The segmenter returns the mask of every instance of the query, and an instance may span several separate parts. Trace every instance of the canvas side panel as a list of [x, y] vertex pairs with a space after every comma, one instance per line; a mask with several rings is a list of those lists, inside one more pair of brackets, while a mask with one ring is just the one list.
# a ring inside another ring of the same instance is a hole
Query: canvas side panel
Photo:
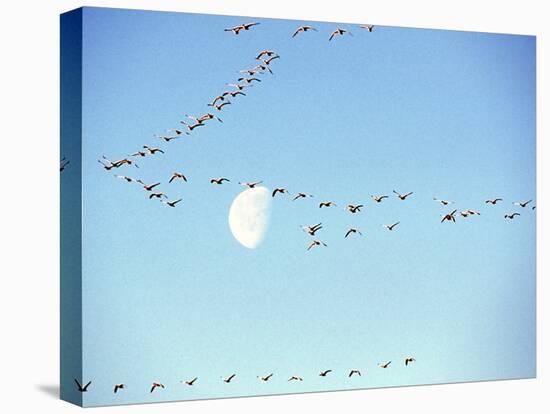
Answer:
[[82, 394], [78, 389], [74, 380], [86, 381], [82, 376], [82, 230], [81, 208], [82, 204], [81, 186], [82, 180], [81, 155], [82, 151], [81, 139], [82, 120], [82, 8], [61, 14], [60, 23], [60, 113], [61, 159], [68, 163], [60, 175], [60, 207], [60, 270], [60, 399], [82, 406]]

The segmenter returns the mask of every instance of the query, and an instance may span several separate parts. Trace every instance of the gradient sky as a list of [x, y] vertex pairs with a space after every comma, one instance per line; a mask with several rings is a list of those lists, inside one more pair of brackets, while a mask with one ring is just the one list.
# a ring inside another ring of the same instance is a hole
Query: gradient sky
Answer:
[[[83, 380], [93, 380], [83, 404], [94, 405], [529, 377], [535, 376], [535, 211], [513, 206], [512, 201], [535, 198], [535, 37], [383, 27], [371, 33], [352, 24], [312, 23], [320, 30], [290, 38], [296, 26], [310, 22], [89, 8], [84, 9], [83, 58]], [[226, 223], [229, 205], [242, 190], [237, 181], [263, 180], [269, 189], [279, 186], [315, 194], [315, 199], [294, 201], [285, 196], [274, 199], [270, 227], [263, 243], [255, 250], [246, 249], [233, 238]], [[223, 124], [214, 121], [183, 139], [166, 144], [152, 136], [177, 126], [185, 113], [200, 115], [210, 109], [205, 104], [238, 78], [238, 70], [257, 65], [255, 55], [265, 48], [276, 50], [282, 58], [272, 64], [273, 72], [222, 111]], [[96, 161], [103, 154], [112, 159], [122, 158], [146, 144], [159, 145], [167, 154], [137, 160], [141, 168], [125, 167], [107, 173]], [[162, 191], [183, 201], [174, 210], [148, 198], [144, 190], [113, 177], [113, 173], [129, 175], [147, 182], [162, 181]], [[322, 221], [325, 227], [317, 234], [329, 247], [305, 251], [310, 239], [298, 226]], [[481, 216], [440, 224], [440, 215], [455, 208], [480, 210]], [[262, 24], [236, 36], [222, 29], [250, 20]], [[339, 25], [354, 33], [328, 42], [329, 34]], [[342, 210], [347, 203], [362, 203], [367, 206], [356, 216]], [[185, 173], [190, 182], [167, 183], [174, 170]], [[210, 177], [228, 176], [233, 183], [213, 187]], [[359, 227], [364, 236], [343, 239], [349, 226]], [[339, 208], [318, 210], [317, 203], [324, 200], [336, 201]], [[403, 203], [393, 196], [392, 189], [415, 194]], [[393, 197], [375, 206], [370, 194], [387, 194]], [[451, 209], [432, 200], [434, 196], [456, 201]], [[148, 393], [152, 381], [164, 382], [167, 389]], [[484, 205], [484, 199], [499, 196], [505, 201], [497, 206]], [[128, 388], [114, 397], [111, 387], [122, 381]], [[418, 360], [412, 367], [403, 367], [403, 358], [410, 354]], [[509, 210], [523, 213], [511, 222], [502, 217]], [[255, 376], [274, 372], [271, 382], [261, 383]], [[362, 369], [363, 377], [346, 378], [351, 368]], [[200, 378], [192, 388], [178, 382], [196, 376]], [[293, 373], [305, 377], [301, 384], [286, 381]], [[219, 377], [238, 373], [233, 383], [224, 384]], [[392, 359], [391, 369], [381, 370], [376, 363]], [[330, 368], [335, 371], [327, 378], [318, 377], [318, 371]], [[393, 233], [380, 225], [401, 221]]]

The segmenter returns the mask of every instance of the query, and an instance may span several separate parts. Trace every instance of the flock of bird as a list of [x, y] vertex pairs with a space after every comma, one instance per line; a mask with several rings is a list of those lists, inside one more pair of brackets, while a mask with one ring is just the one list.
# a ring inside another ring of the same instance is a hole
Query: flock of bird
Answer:
[[[82, 383], [75, 378], [74, 380], [79, 392], [87, 392], [92, 382], [91, 380], [85, 384]], [[152, 382], [148, 391], [151, 393], [158, 389], [164, 389], [165, 385], [160, 382]], [[275, 373], [270, 373], [265, 375], [260, 375], [255, 378], [262, 382], [267, 382], [271, 380]], [[234, 381], [237, 375], [236, 373], [233, 373], [226, 377], [220, 377], [224, 384], [228, 384]], [[195, 377], [185, 380], [181, 380], [180, 383], [189, 386], [194, 386], [199, 378], [195, 376]], [[348, 371], [346, 375], [349, 378], [356, 376], [362, 376], [361, 370], [355, 368]], [[118, 383], [113, 385], [113, 393], [116, 394], [121, 390], [126, 389], [126, 384], [122, 383]], [[287, 382], [304, 381], [304, 377], [294, 374], [286, 379]], [[403, 360], [404, 366], [407, 367], [417, 360], [411, 356], [406, 356]], [[382, 369], [388, 369], [393, 362], [390, 360], [378, 363], [378, 367]], [[326, 377], [334, 371], [331, 369], [324, 369], [318, 373], [318, 377]]]
[[[217, 115], [228, 106], [233, 104], [235, 99], [246, 96], [248, 89], [262, 82], [261, 76], [267, 72], [273, 74], [271, 67], [272, 63], [281, 57], [275, 51], [266, 49], [258, 52], [255, 66], [238, 71], [242, 74], [235, 83], [227, 83], [228, 89], [211, 99], [206, 105], [216, 113], [206, 112], [197, 116], [185, 114], [185, 119], [178, 122], [181, 126], [166, 130], [170, 134], [154, 135], [166, 144], [179, 139], [186, 135], [191, 135], [195, 130], [203, 127], [213, 120], [223, 123], [222, 119]], [[133, 166], [139, 168], [136, 159], [155, 156], [166, 153], [163, 149], [155, 146], [145, 145], [133, 152], [126, 157], [113, 161], [103, 156], [98, 161], [107, 172], [126, 166]], [[132, 184], [136, 184], [142, 188], [149, 200], [155, 199], [169, 207], [174, 208], [181, 202], [182, 198], [170, 200], [165, 192], [160, 190], [161, 180], [150, 183], [125, 175], [115, 174], [115, 177]], [[307, 245], [307, 250], [328, 244], [316, 238], [317, 232], [324, 228], [320, 221], [318, 224], [300, 226], [303, 231], [313, 237]], [[457, 213], [464, 218], [481, 215], [479, 211], [468, 209], [460, 211], [454, 209], [441, 216], [441, 222], [456, 222]], [[275, 187], [271, 197], [290, 195], [293, 201], [312, 198], [311, 194], [304, 192], [290, 193], [288, 189], [283, 187]], [[261, 23], [254, 22], [237, 25], [223, 30], [238, 35], [243, 31], [248, 31]], [[170, 177], [165, 177], [169, 185], [178, 182], [187, 183], [188, 176], [176, 170]], [[352, 214], [360, 213], [365, 203], [346, 204], [344, 210]], [[329, 40], [346, 35], [353, 36], [350, 30], [337, 28], [329, 34]], [[298, 27], [293, 33], [292, 37], [312, 31], [317, 32], [315, 27], [308, 25]], [[232, 182], [228, 177], [213, 177], [209, 182], [213, 185], [221, 185]], [[393, 189], [393, 193], [402, 203], [414, 194], [411, 190], [403, 194]], [[325, 200], [318, 203], [318, 209], [334, 208], [339, 205], [333, 201]], [[344, 231], [344, 238], [363, 234], [358, 228], [352, 227]], [[78, 391], [87, 393], [92, 381], [84, 385], [75, 378]], [[237, 182], [247, 188], [257, 188], [263, 181]], [[379, 204], [388, 199], [389, 195], [371, 195], [374, 203]], [[166, 388], [161, 382], [152, 382], [149, 393]], [[396, 221], [382, 226], [389, 231], [394, 231], [401, 221]], [[434, 201], [448, 207], [455, 202], [433, 197]], [[513, 202], [512, 204], [525, 209], [533, 200]], [[504, 214], [504, 219], [511, 220], [521, 215], [515, 211]], [[122, 383], [114, 384], [113, 392], [117, 394], [127, 386]], [[60, 173], [65, 170], [70, 161], [63, 157], [60, 164]], [[198, 376], [180, 383], [192, 387], [198, 380]], [[504, 200], [501, 198], [486, 199], [485, 204], [494, 205]], [[256, 377], [263, 382], [268, 382], [273, 377], [273, 373]], [[348, 372], [347, 377], [361, 376], [361, 370], [353, 369]], [[236, 378], [236, 373], [222, 379], [224, 383], [229, 384]], [[293, 374], [286, 381], [303, 381], [303, 377]], [[373, 33], [374, 25], [358, 25], [359, 27]], [[319, 373], [319, 377], [326, 377], [333, 372], [330, 368]], [[409, 356], [404, 359], [404, 365], [409, 366], [415, 359]], [[389, 368], [391, 361], [377, 364], [382, 369]], [[537, 207], [531, 206], [532, 211]]]

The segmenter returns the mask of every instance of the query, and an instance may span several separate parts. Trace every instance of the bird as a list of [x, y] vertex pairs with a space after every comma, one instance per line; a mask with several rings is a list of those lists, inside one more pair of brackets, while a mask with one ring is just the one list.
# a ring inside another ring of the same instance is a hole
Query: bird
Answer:
[[413, 362], [417, 361], [415, 359], [415, 358], [408, 356], [407, 358], [406, 356], [404, 360], [405, 366], [407, 366]]
[[187, 182], [187, 179], [185, 175], [181, 173], [177, 172], [174, 172], [172, 176], [169, 181], [169, 183], [170, 183], [175, 180], [179, 178], [186, 182]]
[[164, 154], [164, 151], [162, 149], [148, 146], [149, 145], [144, 145], [143, 148], [148, 150], [151, 155], [153, 155], [157, 152]]
[[328, 207], [337, 206], [336, 203], [335, 203], [331, 201], [326, 201], [328, 202], [322, 202], [319, 204], [319, 208]]
[[123, 165], [133, 165], [138, 168], [139, 168], [137, 164], [136, 164], [132, 161], [126, 158], [115, 161], [111, 161], [104, 156], [102, 156], [102, 159], [106, 161], [104, 161], [98, 160], [99, 163], [103, 165], [106, 170], [109, 170], [113, 168], [118, 168], [122, 166]]
[[138, 151], [129, 155], [132, 156], [137, 157], [135, 156], [145, 157], [147, 154], [147, 152], [143, 151]]
[[532, 210], [535, 210], [536, 208], [536, 206], [532, 206]]
[[213, 106], [219, 101], [224, 101], [226, 95], [222, 95], [224, 94], [216, 96], [210, 104], [207, 105], [209, 106]]
[[223, 123], [223, 120], [220, 118], [210, 113], [206, 113], [198, 118], [199, 123], [200, 122], [204, 122], [212, 119], [216, 119], [217, 120], [221, 123]]
[[275, 188], [272, 193], [272, 197], [275, 197], [276, 194], [279, 193], [283, 194], [286, 193], [288, 194], [288, 190], [284, 188]]
[[228, 377], [227, 377], [222, 380], [226, 383], [230, 383], [233, 380], [236, 375], [237, 374], [233, 374]]
[[496, 205], [498, 201], [502, 201], [504, 199], [500, 198], [497, 198], [493, 199], [489, 199], [485, 201], [486, 204], [490, 204], [489, 203], [493, 205]]
[[249, 31], [250, 27], [251, 27], [261, 24], [259, 23], [256, 22], [252, 23], [248, 23], [239, 25], [229, 28], [225, 28], [224, 31], [228, 31], [232, 32], [236, 35], [238, 35], [241, 30]]
[[433, 200], [438, 202], [445, 206], [454, 202], [446, 200], [439, 199], [435, 197], [433, 197]]
[[380, 363], [377, 365], [381, 368], [385, 368], [384, 369], [388, 368], [391, 363], [391, 361], [389, 361], [387, 362]]
[[316, 246], [320, 246], [322, 245], [326, 247], [327, 245], [323, 242], [319, 240], [313, 240], [308, 246], [307, 250], [309, 251], [310, 250], [314, 247]]
[[269, 57], [270, 57], [277, 54], [275, 52], [271, 50], [263, 50], [261, 51], [260, 51], [256, 58], [256, 60], [259, 60], [265, 55]]
[[409, 196], [413, 194], [413, 192], [410, 192], [405, 194], [401, 194], [395, 190], [393, 190], [393, 194], [394, 192], [400, 200], [404, 200]]
[[301, 26], [296, 29], [292, 36], [293, 37], [300, 33], [304, 33], [310, 30], [317, 31], [318, 31], [317, 29], [311, 26], [305, 25], [307, 26]]
[[318, 374], [320, 375], [318, 376], [325, 377], [331, 372], [333, 371], [330, 369], [322, 371]]
[[239, 182], [240, 185], [250, 188], [254, 188], [258, 185], [262, 183], [264, 181], [260, 181], [256, 182]]
[[160, 139], [165, 141], [166, 142], [170, 142], [171, 140], [178, 139], [179, 137], [178, 135], [172, 136], [160, 135], [156, 135], [154, 136]]
[[230, 182], [230, 180], [224, 177], [220, 177], [218, 178], [214, 178], [210, 179], [210, 183], [213, 184], [221, 185], [224, 181], [229, 182]]
[[237, 91], [227, 91], [222, 94], [224, 96], [230, 95], [233, 99], [234, 98], [238, 95], [246, 96], [247, 95], [240, 90], [235, 90]]
[[151, 387], [150, 392], [151, 394], [155, 389], [159, 388], [163, 388], [164, 390], [165, 386], [161, 383], [158, 383], [154, 382]]
[[463, 210], [465, 211], [461, 211], [460, 214], [463, 217], [467, 217], [471, 215], [479, 215], [481, 214], [477, 211], [473, 210]]
[[198, 377], [194, 377], [193, 379], [189, 380], [182, 381], [189, 386], [195, 385], [193, 384], [197, 381]]
[[358, 27], [365, 29], [366, 29], [370, 32], [372, 32], [374, 28], [374, 26], [370, 24], [366, 25], [361, 25]]
[[388, 196], [386, 195], [371, 195], [371, 196], [375, 202], [379, 203], [383, 201], [383, 199], [388, 198]]
[[273, 74], [273, 71], [266, 65], [259, 64], [252, 69], [258, 69], [262, 71], [266, 71], [266, 70], [271, 74]]
[[303, 381], [303, 378], [299, 376], [294, 375], [292, 376], [287, 380], [290, 381]]
[[362, 234], [358, 229], [354, 228], [349, 228], [351, 229], [348, 229], [345, 235], [345, 239], [346, 238], [351, 234], [354, 233], [352, 234], [358, 233], [356, 234], [362, 235]]
[[342, 35], [346, 33], [347, 33], [350, 35], [352, 35], [353, 34], [349, 31], [345, 29], [339, 28], [338, 28], [332, 32], [329, 38], [329, 42], [330, 41], [335, 37], [333, 36]]
[[[216, 104], [212, 105], [208, 104], [208, 105], [213, 107], [214, 108], [219, 111], [221, 111], [223, 107], [227, 105], [231, 105], [231, 102], [229, 101], [225, 101], [220, 104]], [[221, 120], [220, 122], [222, 122]]]
[[301, 227], [305, 232], [312, 236], [314, 236], [316, 232], [322, 228], [322, 223], [319, 223], [312, 226], [308, 226], [306, 225]]
[[109, 171], [110, 170], [113, 168], [115, 168], [114, 165], [113, 166], [111, 162], [107, 163], [101, 160], [97, 160], [103, 167], [105, 169]]
[[84, 386], [75, 378], [74, 380], [78, 388], [78, 391], [81, 392], [87, 392], [89, 387], [91, 383], [91, 381], [90, 381], [86, 384]]
[[171, 201], [167, 201], [161, 200], [161, 202], [172, 208], [176, 207], [176, 204], [183, 200], [181, 199], [176, 199], [178, 200]]
[[528, 200], [528, 201], [517, 202], [513, 202], [514, 205], [521, 206], [523, 208], [527, 206], [528, 204], [532, 202], [532, 200]]
[[442, 216], [441, 224], [442, 223], [445, 221], [451, 221], [456, 222], [455, 218], [454, 216], [457, 211], [456, 209], [449, 213], [448, 213]]
[[245, 73], [251, 76], [258, 74], [263, 74], [264, 72], [260, 70], [257, 69], [259, 69], [257, 65], [256, 67], [248, 69], [239, 70], [239, 73]]
[[382, 226], [388, 229], [390, 231], [391, 231], [399, 224], [401, 223], [399, 221], [389, 225], [385, 224]]
[[504, 218], [507, 219], [514, 219], [515, 216], [519, 216], [522, 214], [515, 212], [513, 213], [508, 213], [504, 215]]
[[176, 134], [176, 135], [180, 135], [184, 132], [178, 129], [170, 129], [168, 130], [166, 131], [168, 132], [172, 132]]
[[240, 91], [242, 91], [244, 88], [251, 87], [253, 86], [249, 84], [238, 84], [228, 83], [225, 85], [233, 87]]
[[305, 193], [300, 192], [293, 198], [293, 202], [294, 201], [298, 199], [303, 198], [313, 197], [313, 195]]
[[275, 56], [270, 57], [267, 59], [262, 59], [262, 61], [265, 65], [269, 65], [273, 60], [281, 58], [280, 57], [279, 55], [275, 55]]
[[188, 124], [188, 123], [184, 121], [180, 121], [180, 123], [185, 125], [191, 132], [195, 129], [195, 128], [206, 125], [202, 122], [198, 122], [198, 121], [193, 124]]
[[265, 382], [269, 381], [269, 380], [273, 375], [273, 373], [268, 374], [270, 375], [265, 376], [261, 376], [257, 377], [262, 381]]
[[118, 390], [126, 388], [124, 384], [115, 384], [114, 389], [114, 391], [115, 395], [118, 391]]
[[115, 177], [119, 178], [131, 183], [132, 182], [139, 182], [139, 181], [130, 177], [126, 176], [119, 175], [115, 175]]
[[361, 208], [364, 206], [361, 204], [357, 205], [349, 204], [346, 208], [349, 212], [354, 214], [361, 211]]
[[141, 184], [145, 190], [146, 191], [151, 191], [156, 187], [162, 183], [159, 182], [151, 184], [146, 184], [142, 181], [141, 180], [137, 180], [137, 182]]
[[256, 77], [241, 77], [237, 79], [240, 82], [244, 82], [248, 84], [252, 83], [253, 81], [260, 82], [262, 80]]
[[70, 160], [67, 160], [64, 156], [60, 162], [60, 172], [63, 172], [68, 164], [70, 163]]
[[160, 199], [161, 198], [163, 197], [166, 198], [168, 197], [163, 193], [153, 193], [149, 195], [149, 199], [156, 198]]
[[352, 377], [355, 374], [359, 375], [360, 376], [361, 376], [361, 372], [360, 371], [356, 369], [353, 369], [349, 372], [348, 377]]

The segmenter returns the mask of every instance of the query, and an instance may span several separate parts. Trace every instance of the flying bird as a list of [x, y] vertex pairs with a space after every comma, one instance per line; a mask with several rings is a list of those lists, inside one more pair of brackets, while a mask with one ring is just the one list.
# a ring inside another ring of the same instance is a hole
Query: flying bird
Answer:
[[359, 370], [355, 369], [354, 369], [349, 372], [348, 377], [352, 377], [355, 374], [359, 375], [360, 376], [361, 376], [361, 372]]
[[493, 199], [489, 199], [485, 201], [486, 204], [490, 204], [489, 203], [493, 205], [496, 205], [498, 201], [502, 201], [504, 199], [500, 198], [497, 198]]
[[176, 135], [180, 135], [184, 132], [178, 129], [170, 129], [168, 130], [166, 131], [168, 132], [172, 132], [176, 134]]
[[311, 26], [307, 26], [307, 25], [305, 26], [301, 26], [296, 29], [292, 36], [293, 37], [300, 33], [304, 33], [310, 30], [317, 31], [318, 31], [317, 29]]
[[377, 365], [381, 368], [385, 368], [384, 369], [388, 368], [391, 363], [391, 361], [389, 361], [387, 362], [380, 363]]
[[266, 376], [261, 376], [257, 377], [262, 381], [265, 382], [269, 381], [269, 380], [273, 375], [273, 373], [270, 374]]
[[280, 57], [279, 55], [275, 55], [275, 56], [270, 57], [267, 59], [262, 59], [262, 62], [266, 65], [268, 66], [273, 60], [281, 58]]
[[114, 391], [115, 395], [118, 391], [118, 390], [126, 388], [124, 384], [115, 384], [114, 389]]
[[350, 35], [352, 35], [352, 33], [346, 29], [338, 28], [332, 32], [329, 38], [329, 41], [331, 41], [335, 36], [340, 35], [340, 36], [346, 33]]
[[156, 135], [154, 136], [160, 139], [165, 141], [166, 142], [170, 142], [171, 140], [178, 139], [179, 137], [178, 135], [172, 136], [160, 135], [162, 136]]
[[170, 183], [175, 180], [179, 178], [186, 182], [187, 182], [187, 179], [185, 175], [181, 173], [177, 172], [174, 172], [172, 176], [169, 181], [169, 183]]
[[145, 157], [147, 154], [147, 152], [143, 151], [138, 151], [129, 155], [131, 156], [138, 157], [136, 156]]
[[276, 197], [274, 196], [278, 193], [282, 194], [287, 193], [288, 195], [288, 190], [284, 188], [275, 188], [272, 193], [272, 197]]
[[75, 378], [74, 380], [78, 388], [78, 391], [81, 392], [87, 392], [89, 387], [91, 383], [91, 381], [90, 381], [86, 384], [84, 386]]
[[302, 377], [301, 377], [295, 375], [291, 376], [288, 380], [289, 381], [303, 381]]
[[388, 196], [386, 195], [371, 195], [371, 196], [375, 202], [379, 203], [383, 201], [383, 199], [388, 198]]
[[236, 375], [237, 374], [233, 374], [228, 377], [227, 377], [222, 380], [226, 383], [230, 383], [233, 380]]
[[507, 219], [514, 219], [515, 216], [519, 216], [522, 214], [515, 212], [513, 213], [508, 213], [504, 215], [504, 218]]
[[266, 71], [266, 70], [271, 74], [273, 74], [273, 71], [266, 65], [259, 64], [252, 69], [258, 69], [262, 71]]
[[248, 87], [252, 87], [252, 85], [248, 84], [238, 84], [228, 83], [225, 85], [233, 87], [240, 91]]
[[442, 216], [441, 224], [442, 223], [445, 221], [449, 221], [456, 222], [455, 217], [456, 216], [454, 216], [457, 211], [456, 209], [449, 213], [448, 213]]
[[167, 201], [161, 200], [161, 202], [172, 208], [176, 207], [176, 204], [182, 201], [182, 199], [176, 199], [178, 200], [171, 201]]
[[404, 200], [409, 196], [413, 194], [413, 192], [410, 192], [405, 194], [401, 194], [395, 190], [393, 190], [393, 194], [394, 192], [400, 200]]
[[358, 229], [354, 228], [351, 228], [346, 232], [345, 237], [346, 238], [351, 234], [357, 234], [362, 235], [362, 234]]
[[141, 180], [137, 180], [137, 182], [141, 184], [143, 188], [147, 191], [151, 191], [156, 187], [162, 183], [159, 182], [151, 184], [146, 184], [142, 181]]
[[386, 224], [382, 226], [386, 228], [390, 231], [391, 231], [400, 223], [399, 221], [392, 224], [388, 225]]
[[[230, 95], [233, 99], [234, 98], [238, 95], [246, 96], [247, 95], [240, 90], [235, 90], [237, 91], [227, 91], [223, 93], [223, 97], [224, 96]], [[212, 106], [214, 106], [213, 104]]]
[[139, 184], [139, 180], [137, 180], [127, 176], [117, 175], [114, 176], [120, 179], [122, 179], [130, 183], [133, 182], [138, 182]]
[[[230, 101], [226, 101], [219, 104], [212, 105], [214, 106], [212, 107], [219, 111], [221, 111], [224, 106], [231, 105], [231, 103]], [[220, 122], [222, 122], [221, 120]]]
[[514, 205], [521, 206], [523, 208], [527, 206], [528, 204], [532, 202], [532, 200], [528, 200], [528, 201], [517, 202], [513, 202]]
[[152, 388], [151, 386], [150, 393], [152, 393], [155, 389], [159, 388], [163, 388], [164, 390], [165, 386], [161, 383], [157, 383], [155, 382], [153, 383], [152, 384]]
[[331, 372], [333, 371], [330, 369], [322, 371], [318, 374], [320, 375], [318, 376], [325, 377]]
[[219, 177], [221, 178], [214, 178], [210, 179], [210, 183], [213, 184], [221, 185], [224, 181], [229, 182], [230, 182], [230, 180], [224, 177]]
[[260, 82], [262, 81], [259, 78], [255, 77], [241, 77], [237, 79], [240, 82], [244, 82], [248, 84], [252, 83], [253, 81]]
[[164, 154], [164, 151], [162, 149], [148, 146], [149, 145], [144, 145], [143, 148], [147, 149], [151, 155], [153, 155], [157, 152]]
[[206, 125], [202, 122], [198, 122], [198, 121], [193, 124], [190, 124], [184, 121], [180, 121], [181, 124], [185, 125], [188, 129], [188, 130], [192, 132], [195, 128]]
[[332, 202], [333, 201], [329, 201], [327, 202], [322, 202], [319, 204], [319, 208], [328, 207], [337, 206], [336, 203]]
[[239, 73], [245, 73], [251, 76], [258, 74], [263, 74], [264, 72], [260, 70], [257, 69], [259, 69], [257, 65], [255, 68], [254, 68], [239, 70]]
[[314, 236], [316, 232], [322, 228], [322, 223], [319, 223], [312, 226], [308, 226], [306, 225], [301, 227], [305, 232], [312, 236]]
[[251, 189], [256, 187], [258, 185], [262, 183], [264, 181], [259, 181], [257, 182], [241, 182], [237, 183], [239, 184], [246, 187], [251, 188]]
[[149, 199], [156, 198], [160, 199], [161, 198], [163, 197], [166, 198], [168, 197], [163, 193], [153, 193], [149, 195]]
[[262, 50], [264, 51], [260, 51], [256, 58], [256, 60], [259, 60], [265, 55], [269, 57], [270, 57], [277, 54], [275, 52], [271, 50]]
[[317, 246], [321, 246], [321, 245], [326, 247], [327, 245], [323, 242], [319, 240], [313, 240], [309, 245], [307, 249], [308, 251], [312, 249], [313, 247]]
[[465, 211], [461, 211], [460, 214], [463, 217], [467, 217], [471, 215], [479, 215], [481, 214], [477, 211], [473, 210], [463, 210]]
[[60, 172], [63, 172], [68, 164], [70, 163], [70, 160], [67, 160], [64, 156], [60, 162]]
[[229, 28], [225, 28], [224, 31], [228, 31], [232, 32], [236, 35], [238, 35], [241, 30], [243, 30], [248, 31], [251, 27], [261, 24], [259, 23], [256, 22], [252, 23], [248, 23], [239, 25]]
[[346, 208], [349, 212], [354, 214], [361, 211], [361, 208], [364, 206], [361, 204], [357, 205], [349, 204]]
[[450, 204], [454, 202], [446, 200], [439, 199], [435, 197], [433, 197], [433, 200], [438, 202], [445, 206]]
[[370, 24], [366, 25], [361, 25], [358, 27], [365, 29], [366, 29], [370, 32], [372, 32], [374, 28], [374, 26]]
[[294, 202], [296, 200], [302, 198], [314, 197], [310, 194], [299, 192], [293, 199]]
[[198, 378], [199, 377], [194, 377], [193, 379], [184, 381], [183, 382], [189, 386], [195, 385], [194, 384]]
[[407, 366], [413, 362], [417, 361], [415, 359], [415, 358], [408, 356], [410, 357], [406, 357], [404, 361], [405, 365], [406, 366]]

